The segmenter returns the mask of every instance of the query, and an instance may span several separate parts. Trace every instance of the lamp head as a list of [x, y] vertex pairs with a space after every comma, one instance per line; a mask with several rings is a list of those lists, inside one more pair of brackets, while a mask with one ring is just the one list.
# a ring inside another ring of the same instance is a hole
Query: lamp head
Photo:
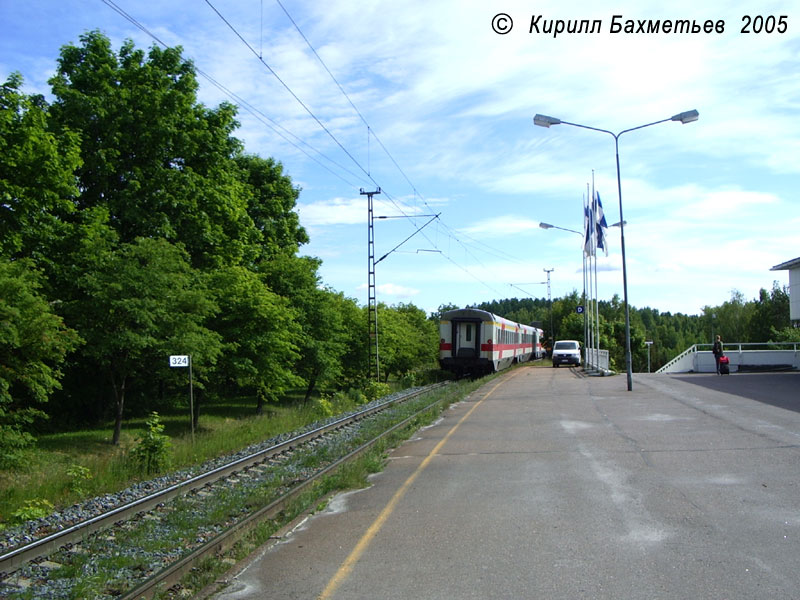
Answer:
[[691, 123], [698, 120], [699, 114], [697, 110], [690, 110], [673, 116], [671, 119], [673, 121], [679, 121], [683, 124]]
[[549, 128], [552, 125], [556, 125], [561, 124], [561, 120], [556, 118], [544, 115], [536, 114], [533, 120], [535, 125]]
[[539, 225], [540, 228], [545, 229], [549, 229], [554, 227], [554, 226], [548, 223], [540, 222]]

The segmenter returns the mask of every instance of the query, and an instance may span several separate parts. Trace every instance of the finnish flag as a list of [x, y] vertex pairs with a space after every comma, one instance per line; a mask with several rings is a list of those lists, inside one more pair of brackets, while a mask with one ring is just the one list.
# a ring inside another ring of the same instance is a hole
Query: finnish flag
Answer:
[[603, 211], [602, 203], [598, 192], [596, 192], [596, 204], [595, 208], [596, 224], [596, 232], [597, 248], [603, 250], [606, 256], [608, 256], [607, 237], [607, 223]]

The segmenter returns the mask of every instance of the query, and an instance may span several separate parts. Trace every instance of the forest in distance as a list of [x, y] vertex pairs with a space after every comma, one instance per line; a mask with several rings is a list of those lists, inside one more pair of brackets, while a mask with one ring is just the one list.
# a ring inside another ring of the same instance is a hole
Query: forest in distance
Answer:
[[[656, 370], [695, 344], [711, 344], [715, 335], [720, 335], [725, 342], [737, 343], [800, 342], [800, 329], [793, 327], [789, 317], [789, 288], [774, 281], [772, 290], [761, 289], [758, 298], [747, 300], [740, 291], [732, 291], [730, 299], [721, 305], [704, 307], [702, 313], [697, 315], [663, 312], [653, 308], [630, 307], [632, 372], [646, 372], [648, 363], [648, 349], [646, 341], [653, 341], [649, 351], [651, 372]], [[574, 290], [571, 294], [552, 300], [552, 312], [548, 299], [506, 299], [478, 304], [477, 307], [520, 323], [538, 323], [548, 340], [569, 339], [584, 341], [584, 317], [575, 310], [584, 303], [581, 294]], [[623, 301], [616, 295], [610, 300], [599, 300], [598, 305], [600, 338], [599, 347], [609, 351], [611, 369], [617, 371], [625, 369], [625, 318]]]
[[[36, 431], [111, 422], [112, 444], [118, 444], [124, 420], [185, 402], [186, 373], [168, 366], [167, 355], [191, 355], [195, 390], [194, 422], [211, 399], [248, 397], [255, 414], [271, 404], [305, 401], [323, 391], [369, 388], [367, 308], [325, 285], [319, 274], [320, 260], [299, 253], [309, 239], [294, 209], [300, 192], [279, 161], [247, 153], [235, 135], [237, 108], [228, 102], [212, 108], [197, 102], [197, 70], [176, 48], [140, 50], [127, 41], [116, 51], [106, 36], [96, 30], [63, 47], [50, 83], [52, 100], [23, 92], [24, 78], [16, 72], [0, 85], [0, 467], [15, 466], [33, 443]], [[730, 301], [694, 316], [631, 308], [634, 371], [646, 369], [646, 340], [652, 340], [651, 362], [654, 369], [695, 343], [710, 343], [713, 330], [737, 342], [799, 339], [789, 322], [788, 292], [777, 285], [750, 301], [735, 292]], [[381, 377], [409, 385], [437, 376], [439, 316], [449, 305], [430, 315], [411, 304], [388, 306], [378, 305]], [[540, 322], [547, 337], [583, 339], [583, 319], [575, 310], [582, 300], [576, 291], [560, 299], [502, 299], [478, 306], [519, 323]], [[624, 364], [624, 314], [620, 300], [600, 301], [600, 345], [611, 352], [612, 369]]]

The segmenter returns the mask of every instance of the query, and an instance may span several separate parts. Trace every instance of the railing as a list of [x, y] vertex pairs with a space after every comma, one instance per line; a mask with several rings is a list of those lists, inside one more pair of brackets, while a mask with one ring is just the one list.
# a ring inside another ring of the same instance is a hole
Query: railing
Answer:
[[585, 365], [588, 370], [594, 369], [600, 371], [609, 371], [609, 351], [605, 350], [598, 350], [594, 348], [585, 348]]
[[[724, 352], [743, 352], [745, 348], [752, 350], [757, 350], [761, 349], [770, 350], [790, 350], [797, 353], [800, 348], [800, 342], [776, 342], [754, 343], [733, 343], [723, 342]], [[709, 352], [713, 348], [713, 344], [697, 344], [698, 348], [708, 348]]]
[[[763, 368], [771, 366], [789, 367], [795, 369], [800, 369], [800, 357], [797, 353], [800, 349], [800, 342], [735, 343], [724, 343], [724, 352], [731, 360], [732, 371], [739, 370], [743, 368]], [[711, 352], [713, 344], [695, 344], [659, 369], [655, 373], [682, 372], [715, 372], [716, 365]]]
[[667, 363], [656, 371], [656, 373], [671, 372], [672, 367], [677, 365], [689, 357], [692, 357], [691, 361], [694, 362], [693, 356], [698, 350], [698, 346], [699, 345], [695, 344], [685, 351]]

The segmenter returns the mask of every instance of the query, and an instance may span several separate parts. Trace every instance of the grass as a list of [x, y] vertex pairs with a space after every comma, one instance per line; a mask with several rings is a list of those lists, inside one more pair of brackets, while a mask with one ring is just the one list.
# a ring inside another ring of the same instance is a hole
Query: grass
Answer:
[[[57, 508], [68, 506], [83, 499], [121, 490], [138, 480], [151, 478], [135, 471], [127, 455], [146, 428], [146, 416], [125, 421], [119, 446], [110, 444], [113, 424], [107, 423], [98, 428], [42, 434], [38, 437], [36, 445], [25, 457], [24, 468], [0, 472], [0, 528], [15, 523], [15, 514], [32, 501], [46, 500]], [[278, 407], [268, 406], [262, 416], [254, 415], [254, 403], [238, 398], [227, 402], [203, 406], [198, 427], [192, 440], [187, 411], [164, 412], [159, 414], [170, 439], [169, 469], [179, 469], [192, 466], [218, 456], [234, 452], [284, 432], [296, 430], [323, 417], [317, 402]], [[341, 395], [335, 409], [342, 412], [353, 408], [345, 395]]]
[[[146, 431], [146, 417], [125, 420], [119, 445], [111, 446], [112, 422], [97, 428], [44, 434], [39, 437], [35, 448], [29, 452], [23, 469], [0, 472], [0, 529], [24, 520], [21, 515], [31, 518], [24, 508], [32, 503], [50, 502], [57, 510], [88, 498], [119, 491], [137, 481], [154, 477], [136, 472], [128, 455], [140, 435]], [[159, 413], [165, 428], [164, 433], [170, 437], [169, 470], [175, 470], [190, 467], [219, 456], [231, 453], [279, 434], [299, 429], [326, 416], [331, 410], [336, 414], [354, 409], [356, 394], [338, 394], [321, 402], [297, 403], [290, 406], [267, 406], [263, 416], [254, 416], [254, 402], [244, 397], [202, 406], [199, 426], [192, 439], [187, 411], [182, 409]], [[455, 385], [460, 389], [481, 384], [477, 382], [461, 382]], [[311, 461], [328, 457], [314, 457]]]
[[[149, 571], [155, 566], [146, 558], [131, 558], [144, 553], [173, 553], [179, 548], [186, 548], [200, 531], [210, 531], [224, 523], [233, 515], [242, 513], [246, 506], [256, 509], [268, 502], [287, 474], [259, 484], [248, 490], [246, 486], [238, 486], [216, 496], [214, 502], [194, 507], [191, 498], [180, 498], [172, 507], [165, 507], [171, 525], [166, 529], [153, 520], [144, 519], [114, 533], [120, 551], [107, 556], [99, 551], [55, 558], [57, 562], [71, 563], [52, 576], [74, 580], [73, 597], [95, 596], [110, 592], [124, 592], [130, 584], [128, 573]], [[368, 486], [368, 475], [381, 470], [386, 463], [386, 450], [397, 445], [409, 437], [422, 425], [432, 422], [447, 405], [462, 398], [487, 380], [476, 382], [461, 382], [391, 409], [376, 419], [375, 429], [382, 432], [389, 424], [398, 422], [434, 400], [438, 403], [417, 416], [412, 423], [384, 438], [368, 452], [355, 461], [344, 464], [291, 502], [279, 519], [261, 524], [227, 553], [205, 560], [203, 565], [197, 565], [183, 582], [184, 590], [198, 591], [228, 569], [233, 561], [241, 559], [302, 513], [324, 510], [327, 504], [325, 498], [337, 491]], [[294, 413], [289, 420], [268, 417], [239, 419], [240, 430], [246, 431], [245, 439], [259, 432], [251, 421], [262, 421], [264, 427], [274, 427], [276, 423], [291, 423], [291, 429], [297, 429], [294, 419], [307, 420], [315, 417], [312, 407], [298, 407], [294, 410], [277, 412]], [[328, 462], [330, 449], [324, 446], [308, 453], [313, 454], [325, 451], [323, 457], [296, 456], [296, 463]], [[235, 427], [223, 419], [219, 428], [210, 427], [198, 437]], [[29, 598], [33, 590], [21, 593], [20, 598]], [[332, 452], [348, 452], [347, 447]]]

